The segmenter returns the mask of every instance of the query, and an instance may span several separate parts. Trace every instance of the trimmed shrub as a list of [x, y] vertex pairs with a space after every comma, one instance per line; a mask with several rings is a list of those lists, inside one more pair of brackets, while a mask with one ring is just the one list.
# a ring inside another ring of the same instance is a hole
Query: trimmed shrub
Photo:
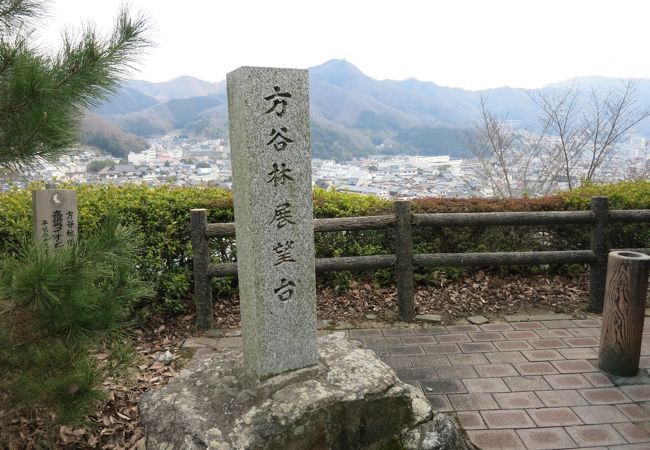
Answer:
[[[109, 213], [117, 215], [123, 223], [134, 227], [144, 246], [137, 256], [137, 265], [141, 277], [154, 283], [156, 294], [151, 302], [158, 309], [171, 312], [181, 311], [192, 290], [192, 271], [189, 226], [190, 208], [207, 208], [209, 222], [230, 222], [234, 220], [231, 192], [213, 187], [183, 187], [131, 185], [122, 186], [88, 185], [77, 187], [79, 210], [79, 231], [81, 236], [90, 231]], [[470, 226], [458, 228], [423, 228], [414, 230], [415, 251], [419, 253], [583, 249], [589, 246], [589, 226], [487, 227]], [[427, 198], [413, 201], [413, 211], [417, 213], [580, 210], [588, 209], [591, 195], [609, 195], [611, 209], [650, 208], [650, 181], [604, 185], [592, 185], [553, 197], [497, 200], [491, 199], [461, 199]], [[349, 256], [393, 253], [394, 230], [369, 230], [350, 232], [317, 233], [315, 242], [317, 257]], [[314, 189], [314, 216], [322, 218], [393, 214], [393, 203], [376, 197]], [[4, 194], [0, 203], [0, 250], [11, 253], [19, 242], [31, 233], [30, 218], [30, 191], [15, 190]], [[612, 248], [650, 247], [650, 227], [642, 225], [613, 226], [610, 235]], [[221, 238], [210, 241], [214, 261], [236, 261], [236, 246], [233, 238]], [[344, 286], [349, 274], [322, 274], [321, 281]], [[214, 281], [222, 296], [234, 292], [236, 280]], [[375, 280], [393, 282], [392, 271], [375, 271]]]

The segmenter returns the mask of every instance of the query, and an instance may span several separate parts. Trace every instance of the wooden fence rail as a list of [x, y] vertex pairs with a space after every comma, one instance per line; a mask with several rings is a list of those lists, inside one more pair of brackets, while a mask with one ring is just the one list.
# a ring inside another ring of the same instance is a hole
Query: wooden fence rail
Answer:
[[[586, 263], [590, 265], [590, 291], [589, 308], [601, 312], [604, 299], [608, 252], [607, 231], [609, 222], [632, 223], [650, 222], [650, 210], [608, 210], [608, 197], [592, 197], [591, 211], [510, 212], [412, 214], [410, 201], [395, 201], [395, 214], [389, 215], [320, 219], [314, 219], [314, 232], [367, 230], [395, 228], [395, 254], [351, 257], [317, 258], [315, 264], [315, 272], [344, 271], [354, 271], [395, 267], [399, 315], [402, 320], [411, 321], [415, 317], [414, 292], [414, 269], [418, 267], [447, 266], [525, 265]], [[590, 249], [556, 251], [413, 254], [412, 227], [447, 227], [517, 225], [562, 225], [577, 224], [591, 225]], [[191, 234], [194, 264], [195, 298], [197, 306], [197, 326], [201, 329], [212, 328], [212, 299], [210, 285], [210, 277], [237, 276], [237, 263], [211, 263], [208, 241], [212, 237], [235, 237], [235, 223], [207, 224], [207, 210], [194, 208], [191, 212]], [[650, 249], [635, 249], [646, 252]]]

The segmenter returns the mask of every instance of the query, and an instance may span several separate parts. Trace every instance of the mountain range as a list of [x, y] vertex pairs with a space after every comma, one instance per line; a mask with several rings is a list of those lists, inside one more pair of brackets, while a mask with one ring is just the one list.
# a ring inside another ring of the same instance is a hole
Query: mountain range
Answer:
[[[346, 60], [332, 60], [310, 69], [310, 90], [313, 157], [343, 160], [370, 153], [417, 153], [423, 155], [448, 154], [454, 156], [465, 156], [467, 136], [478, 117], [480, 96], [487, 98], [488, 108], [524, 127], [536, 129], [539, 112], [526, 90], [506, 87], [480, 91], [472, 91], [441, 86], [434, 83], [410, 79], [400, 81], [372, 79]], [[133, 135], [144, 138], [160, 135], [175, 130], [194, 136], [227, 138], [227, 98], [225, 81], [214, 83], [187, 76], [183, 76], [166, 82], [155, 83], [139, 80], [131, 80], [112, 98], [97, 109], [93, 123], [103, 119], [119, 127], [126, 134], [120, 138], [125, 142], [136, 139]], [[585, 77], [549, 85], [542, 88], [545, 92], [564, 89], [569, 83], [578, 82], [582, 87], [607, 90], [621, 81], [615, 78]], [[639, 106], [650, 106], [650, 79], [638, 80], [637, 89]], [[650, 120], [638, 124], [636, 131], [650, 137]]]

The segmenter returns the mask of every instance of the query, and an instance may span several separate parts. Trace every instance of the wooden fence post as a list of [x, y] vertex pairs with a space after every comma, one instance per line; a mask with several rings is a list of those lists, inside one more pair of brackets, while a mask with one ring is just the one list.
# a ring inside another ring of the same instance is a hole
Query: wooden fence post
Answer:
[[396, 281], [397, 295], [399, 307], [399, 316], [401, 321], [412, 321], [415, 316], [414, 291], [413, 256], [413, 250], [411, 205], [410, 201], [396, 201], [395, 204], [395, 253], [397, 261], [396, 268]]
[[595, 261], [590, 265], [590, 290], [589, 309], [596, 312], [601, 312], [603, 309], [603, 303], [605, 295], [605, 288], [607, 272], [608, 237], [607, 228], [609, 212], [608, 201], [608, 197], [604, 196], [592, 197], [591, 204], [591, 210], [595, 216], [595, 221], [592, 226], [591, 233], [590, 248], [594, 253], [596, 257]]
[[648, 271], [650, 267], [650, 256], [639, 253], [627, 251], [614, 251], [609, 253], [607, 269], [607, 275], [598, 365], [603, 370], [611, 374], [619, 376], [634, 376], [638, 373], [642, 339], [648, 281]]
[[193, 262], [197, 324], [198, 330], [208, 330], [212, 328], [213, 322], [213, 305], [210, 278], [207, 274], [207, 271], [210, 260], [209, 247], [209, 242], [205, 232], [207, 224], [207, 211], [204, 209], [192, 209], [190, 222], [191, 226], [191, 237], [193, 258]]

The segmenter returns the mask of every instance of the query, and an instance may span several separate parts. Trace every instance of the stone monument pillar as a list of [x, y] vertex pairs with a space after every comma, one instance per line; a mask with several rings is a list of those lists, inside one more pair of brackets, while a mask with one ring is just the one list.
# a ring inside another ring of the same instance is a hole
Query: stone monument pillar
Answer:
[[227, 75], [227, 81], [234, 205], [244, 357], [247, 368], [260, 380], [285, 372], [317, 364], [315, 272], [312, 199], [310, 129], [309, 119], [308, 74], [305, 70], [249, 67], [241, 67]]
[[285, 450], [402, 448], [406, 450], [469, 450], [474, 448], [463, 436], [451, 419], [441, 414], [435, 415], [424, 397], [416, 388], [400, 381], [394, 371], [369, 350], [339, 333], [316, 339], [315, 264], [314, 259], [308, 94], [308, 72], [303, 70], [243, 67], [227, 75], [238, 269], [244, 348], [215, 353], [203, 359], [196, 357], [169, 385], [145, 393], [139, 406], [145, 431], [147, 449], [280, 449]]

